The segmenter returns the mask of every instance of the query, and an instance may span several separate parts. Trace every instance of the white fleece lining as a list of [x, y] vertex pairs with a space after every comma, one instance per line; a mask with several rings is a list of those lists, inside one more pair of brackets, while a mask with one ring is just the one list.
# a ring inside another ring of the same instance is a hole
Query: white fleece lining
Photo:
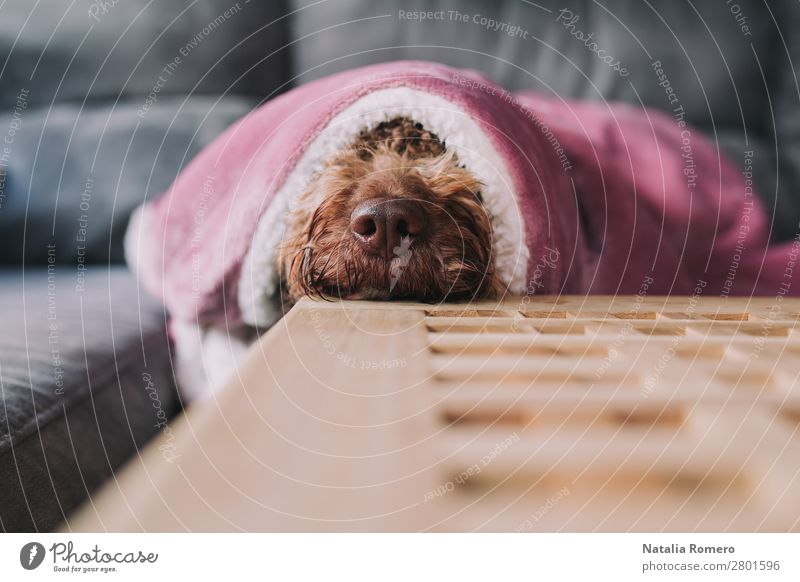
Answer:
[[277, 265], [277, 252], [285, 233], [287, 214], [294, 208], [313, 175], [331, 155], [355, 140], [361, 131], [400, 116], [415, 120], [445, 141], [448, 149], [456, 153], [460, 161], [484, 186], [481, 193], [493, 227], [495, 268], [499, 277], [505, 282], [512, 293], [519, 294], [525, 292], [525, 277], [529, 253], [526, 242], [524, 225], [511, 178], [505, 163], [477, 122], [466, 112], [443, 97], [407, 87], [399, 87], [375, 91], [359, 99], [334, 117], [309, 145], [259, 221], [255, 234], [244, 260], [238, 288], [238, 301], [245, 324], [269, 326], [280, 317], [280, 306], [276, 304], [280, 281]]
[[127, 229], [124, 236], [123, 247], [127, 265], [138, 280], [142, 281], [145, 276], [146, 268], [142, 261], [142, 256], [151, 261], [153, 256], [150, 252], [150, 248], [142, 248], [147, 242], [152, 233], [149, 229], [146, 216], [147, 206], [143, 203], [132, 212]]

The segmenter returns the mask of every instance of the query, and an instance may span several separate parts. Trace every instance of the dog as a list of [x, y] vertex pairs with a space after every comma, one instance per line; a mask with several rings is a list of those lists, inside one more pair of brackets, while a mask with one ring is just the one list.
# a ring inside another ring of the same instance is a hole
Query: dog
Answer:
[[[428, 303], [498, 298], [507, 290], [494, 265], [492, 224], [481, 194], [482, 185], [437, 135], [408, 117], [397, 117], [361, 131], [356, 140], [330, 157], [312, 177], [287, 218], [287, 228], [277, 257], [283, 308], [287, 310], [302, 297], [378, 300], [415, 300]], [[180, 349], [177, 353], [177, 376], [187, 402], [207, 398], [227, 380], [259, 333], [251, 326], [224, 330], [216, 326], [202, 330], [173, 324], [173, 334]], [[198, 359], [207, 363], [198, 369]]]
[[126, 238], [126, 256], [147, 290], [166, 305], [176, 349], [179, 383], [187, 399], [208, 397], [227, 380], [255, 338], [303, 296], [368, 300], [465, 301], [498, 298], [505, 294], [690, 294], [701, 280], [705, 294], [780, 296], [799, 293], [787, 280], [797, 258], [794, 244], [769, 245], [769, 219], [743, 175], [682, 118], [617, 103], [569, 101], [531, 91], [508, 92], [477, 73], [428, 62], [401, 61], [354, 69], [299, 86], [267, 102], [229, 128], [192, 161], [163, 196], [145, 203], [134, 213]]
[[286, 238], [280, 250], [279, 267], [287, 301], [291, 304], [303, 296], [379, 300], [402, 299], [432, 302], [497, 297], [505, 288], [495, 271], [492, 254], [492, 226], [481, 196], [481, 183], [459, 161], [440, 138], [413, 119], [398, 117], [361, 132], [356, 141], [334, 155], [312, 179], [289, 218]]

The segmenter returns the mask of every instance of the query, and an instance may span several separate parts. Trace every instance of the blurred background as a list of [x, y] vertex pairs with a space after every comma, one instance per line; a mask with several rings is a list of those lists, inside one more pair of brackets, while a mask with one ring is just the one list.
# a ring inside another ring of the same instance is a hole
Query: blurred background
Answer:
[[[480, 70], [507, 89], [531, 88], [566, 98], [619, 100], [669, 111], [680, 105], [692, 122], [741, 168], [752, 162], [753, 180], [773, 222], [774, 240], [795, 237], [800, 217], [800, 88], [795, 70], [800, 58], [800, 5], [797, 1], [721, 0], [715, 2], [612, 0], [557, 2], [547, 0], [437, 1], [344, 0], [296, 1], [203, 0], [9, 0], [0, 4], [0, 289], [5, 337], [0, 340], [0, 491], [1, 529], [49, 529], [60, 520], [179, 410], [162, 310], [139, 294], [123, 263], [122, 239], [132, 209], [166, 189], [184, 165], [229, 124], [278, 93], [315, 78], [365, 64], [398, 59], [424, 59]], [[657, 68], [669, 76], [666, 85]]]

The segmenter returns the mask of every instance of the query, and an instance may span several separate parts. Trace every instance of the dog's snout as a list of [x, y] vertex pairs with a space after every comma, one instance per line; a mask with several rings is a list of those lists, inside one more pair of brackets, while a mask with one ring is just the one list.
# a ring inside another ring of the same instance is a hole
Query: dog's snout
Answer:
[[366, 251], [382, 257], [388, 261], [400, 254], [404, 237], [410, 242], [424, 235], [426, 229], [428, 225], [428, 220], [421, 204], [411, 200], [369, 200], [358, 205], [351, 215], [351, 230], [355, 239]]

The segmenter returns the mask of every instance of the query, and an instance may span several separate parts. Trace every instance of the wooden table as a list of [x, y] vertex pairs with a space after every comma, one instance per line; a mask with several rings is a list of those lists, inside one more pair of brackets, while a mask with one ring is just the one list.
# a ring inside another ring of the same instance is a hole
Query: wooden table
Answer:
[[800, 530], [800, 324], [800, 301], [781, 298], [742, 300], [695, 297], [565, 297], [512, 298], [496, 303], [433, 306], [399, 303], [302, 301], [255, 345], [238, 374], [215, 400], [191, 408], [74, 516], [64, 529], [83, 531], [783, 531]]

